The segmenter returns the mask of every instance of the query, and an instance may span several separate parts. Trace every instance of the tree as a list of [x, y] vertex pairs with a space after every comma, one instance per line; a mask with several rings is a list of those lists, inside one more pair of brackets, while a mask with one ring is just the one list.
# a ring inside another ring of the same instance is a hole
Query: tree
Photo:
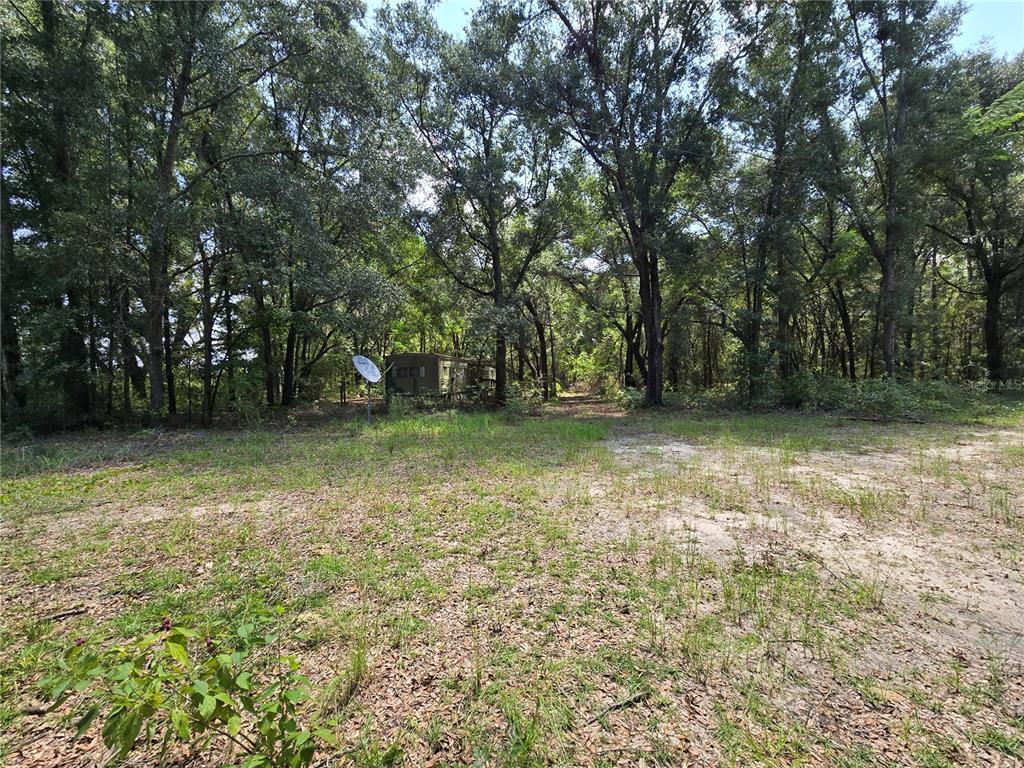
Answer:
[[1008, 62], [997, 61], [990, 54], [979, 54], [959, 63], [957, 76], [965, 109], [945, 123], [948, 139], [942, 163], [935, 164], [934, 175], [948, 204], [945, 216], [930, 225], [973, 262], [982, 281], [985, 306], [983, 328], [987, 374], [996, 385], [1007, 380], [1001, 317], [1003, 300], [1013, 282], [1024, 275], [1024, 146], [1021, 132], [1012, 128], [1020, 119], [1021, 107], [1004, 109], [1007, 102], [1003, 97], [1024, 90], [1024, 55]]
[[431, 180], [436, 205], [421, 218], [420, 227], [429, 251], [457, 285], [491, 303], [490, 322], [494, 332], [495, 404], [505, 404], [507, 379], [507, 334], [514, 321], [514, 301], [534, 262], [559, 234], [559, 155], [556, 134], [529, 115], [521, 75], [532, 50], [525, 19], [515, 7], [486, 3], [475, 15], [463, 42], [457, 42], [440, 32], [431, 18], [411, 5], [388, 21], [390, 57], [403, 88], [403, 107], [411, 126], [429, 151]]
[[290, 28], [297, 10], [242, 4], [234, 14], [225, 7], [203, 4], [156, 5], [139, 7], [121, 5], [112, 7], [108, 22], [110, 38], [124, 58], [124, 86], [142, 132], [138, 146], [143, 162], [138, 209], [146, 279], [141, 292], [146, 315], [145, 332], [149, 381], [149, 419], [159, 421], [165, 412], [165, 315], [175, 237], [175, 226], [184, 214], [191, 194], [212, 169], [253, 155], [247, 150], [223, 153], [212, 166], [185, 165], [199, 144], [190, 131], [227, 113], [228, 102], [248, 96], [252, 88], [288, 60], [305, 52], [304, 40]]
[[900, 277], [913, 262], [913, 240], [923, 223], [917, 213], [923, 188], [923, 174], [937, 141], [933, 130], [942, 102], [933, 96], [939, 93], [940, 64], [946, 53], [959, 13], [955, 8], [943, 8], [935, 1], [884, 0], [859, 2], [848, 1], [842, 35], [850, 65], [847, 118], [857, 151], [856, 155], [843, 155], [838, 133], [842, 128], [827, 111], [823, 114], [824, 135], [833, 149], [833, 175], [828, 190], [844, 202], [881, 271], [880, 291], [881, 347], [886, 376], [896, 375], [896, 347], [901, 295]]
[[642, 384], [647, 403], [661, 403], [664, 389], [726, 387], [747, 401], [797, 403], [814, 390], [810, 376], [949, 376], [978, 377], [983, 365], [996, 385], [1017, 375], [1024, 322], [1024, 231], [1020, 126], [1024, 116], [1024, 63], [975, 54], [953, 60], [949, 46], [959, 11], [931, 1], [737, 3], [730, 0], [485, 0], [462, 37], [440, 32], [430, 4], [384, 8], [373, 27], [359, 25], [362, 2], [185, 4], [75, 3], [12, 0], [1, 7], [4, 129], [0, 242], [0, 407], [5, 422], [47, 428], [114, 421], [179, 424], [198, 397], [202, 424], [222, 413], [290, 405], [335, 391], [349, 353], [418, 350], [495, 359], [497, 403], [511, 396], [508, 366], [550, 398], [560, 381], [582, 380], [604, 391]]
[[91, 13], [73, 13], [63, 4], [43, 0], [4, 9], [4, 93], [5, 133], [3, 166], [5, 234], [3, 241], [6, 390], [22, 407], [27, 401], [18, 336], [22, 310], [36, 319], [47, 316], [34, 338], [52, 352], [45, 366], [60, 388], [63, 416], [72, 422], [93, 417], [95, 409], [86, 334], [92, 310], [89, 291], [97, 264], [97, 248], [82, 235], [90, 200], [90, 182], [97, 182], [92, 156], [99, 133], [98, 108], [104, 98], [95, 20]]
[[554, 29], [548, 71], [543, 88], [551, 93], [544, 102], [564, 133], [575, 140], [602, 176], [608, 209], [621, 233], [639, 278], [640, 315], [647, 349], [646, 397], [649, 404], [662, 404], [664, 340], [662, 322], [661, 258], [671, 206], [673, 185], [684, 168], [701, 163], [712, 135], [711, 126], [719, 116], [718, 98], [731, 73], [730, 59], [716, 60], [713, 53], [714, 28], [713, 7], [708, 3], [662, 0], [624, 4], [602, 1], [586, 3], [550, 0], [546, 4]]
[[[738, 149], [739, 154], [752, 153], [751, 164], [766, 176], [757, 200], [752, 229], [757, 266], [755, 278], [768, 281], [775, 303], [775, 330], [773, 348], [780, 380], [784, 383], [796, 372], [799, 362], [792, 330], [801, 302], [801, 288], [793, 266], [799, 254], [798, 230], [802, 216], [811, 162], [810, 144], [813, 138], [814, 118], [831, 104], [828, 83], [834, 74], [832, 27], [832, 8], [828, 3], [780, 3], [768, 8], [761, 35], [756, 29], [746, 30], [752, 23], [748, 17], [739, 17], [740, 29], [755, 38], [741, 67], [735, 131], [743, 143]], [[763, 380], [765, 355], [760, 348], [762, 306], [750, 318], [750, 355], [748, 361], [748, 381], [754, 384]], [[756, 389], [748, 394], [753, 399], [761, 394]]]

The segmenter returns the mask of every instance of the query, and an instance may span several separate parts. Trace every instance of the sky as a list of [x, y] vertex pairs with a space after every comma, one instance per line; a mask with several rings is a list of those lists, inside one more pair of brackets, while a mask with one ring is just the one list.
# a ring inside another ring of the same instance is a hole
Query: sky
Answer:
[[968, 4], [968, 9], [962, 21], [960, 32], [955, 42], [956, 48], [961, 51], [970, 49], [987, 40], [997, 54], [1012, 55], [1024, 50], [1024, 0], [980, 0]]
[[[1024, 0], [968, 0], [966, 13], [963, 19], [960, 32], [954, 43], [957, 51], [965, 51], [975, 47], [987, 40], [997, 54], [1012, 55], [1024, 50]], [[435, 14], [440, 25], [448, 31], [457, 34], [461, 32], [478, 0], [441, 0], [435, 8]], [[371, 8], [380, 4], [382, 0], [371, 0], [368, 4]]]
[[477, 0], [441, 0], [435, 10], [439, 25], [444, 29], [452, 33], [459, 33], [468, 21], [473, 8], [478, 4]]

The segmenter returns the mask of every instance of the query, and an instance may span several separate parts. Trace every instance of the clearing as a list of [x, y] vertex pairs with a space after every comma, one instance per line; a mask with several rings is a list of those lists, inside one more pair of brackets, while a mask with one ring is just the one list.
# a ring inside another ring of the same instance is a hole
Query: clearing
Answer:
[[[0, 528], [0, 694], [1, 758], [8, 766], [97, 766], [107, 759], [97, 724], [76, 739], [70, 705], [42, 715], [37, 682], [77, 637], [109, 642], [154, 631], [165, 617], [236, 621], [267, 606], [281, 606], [281, 633], [317, 692], [307, 711], [340, 737], [329, 765], [879, 765], [1017, 765], [1024, 759], [1024, 425], [1019, 412], [970, 424], [889, 424], [805, 414], [622, 413], [611, 405], [578, 399], [526, 416], [450, 413], [383, 419], [369, 428], [354, 418], [311, 425], [257, 426], [242, 430], [69, 436], [5, 445]], [[193, 765], [231, 763], [225, 745], [215, 742]], [[154, 763], [144, 750], [128, 759], [129, 766]]]

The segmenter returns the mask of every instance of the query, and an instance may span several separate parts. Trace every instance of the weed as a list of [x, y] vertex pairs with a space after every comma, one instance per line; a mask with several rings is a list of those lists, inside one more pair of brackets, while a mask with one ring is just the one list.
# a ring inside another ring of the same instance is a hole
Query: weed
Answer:
[[1024, 757], [1024, 741], [1015, 735], [993, 727], [988, 727], [970, 734], [970, 739], [973, 744], [995, 750], [1011, 757]]
[[320, 707], [322, 717], [338, 718], [343, 716], [356, 695], [368, 672], [368, 666], [366, 650], [362, 645], [358, 645], [352, 650], [347, 669], [341, 674], [336, 676], [328, 683], [323, 692]]

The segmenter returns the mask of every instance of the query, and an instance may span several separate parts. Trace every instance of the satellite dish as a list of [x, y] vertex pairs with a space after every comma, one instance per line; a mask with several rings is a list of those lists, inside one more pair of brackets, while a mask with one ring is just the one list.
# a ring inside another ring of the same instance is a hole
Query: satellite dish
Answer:
[[367, 357], [361, 355], [357, 355], [352, 358], [353, 365], [361, 376], [369, 383], [376, 383], [380, 381], [382, 375], [375, 363]]

